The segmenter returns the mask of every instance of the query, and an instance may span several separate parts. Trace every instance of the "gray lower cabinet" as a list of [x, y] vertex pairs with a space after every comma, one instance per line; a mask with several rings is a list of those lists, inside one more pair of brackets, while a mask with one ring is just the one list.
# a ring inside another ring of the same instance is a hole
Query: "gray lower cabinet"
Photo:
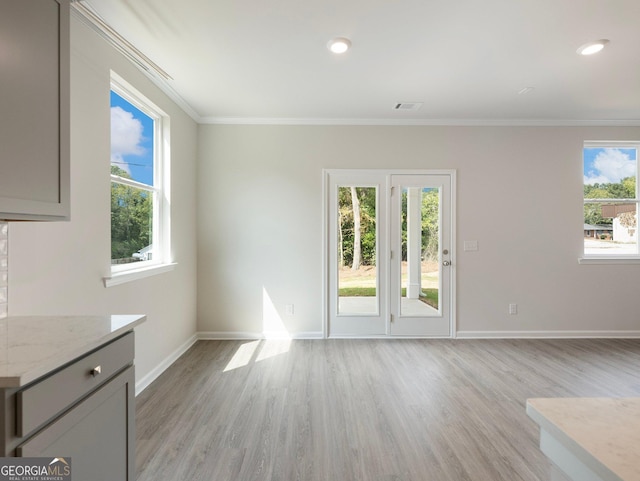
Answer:
[[131, 437], [130, 432], [133, 427], [129, 407], [134, 403], [130, 397], [133, 393], [134, 381], [133, 369], [131, 366], [56, 421], [39, 432], [17, 448], [17, 456], [71, 457], [73, 479], [95, 481], [134, 480], [134, 460], [129, 458], [130, 447], [128, 441]]
[[133, 362], [134, 334], [130, 332], [20, 390], [4, 390], [4, 431], [6, 435], [4, 442], [4, 456], [41, 457], [58, 457], [71, 458], [73, 479], [85, 481], [133, 481], [135, 477], [135, 430], [134, 425], [135, 383]]

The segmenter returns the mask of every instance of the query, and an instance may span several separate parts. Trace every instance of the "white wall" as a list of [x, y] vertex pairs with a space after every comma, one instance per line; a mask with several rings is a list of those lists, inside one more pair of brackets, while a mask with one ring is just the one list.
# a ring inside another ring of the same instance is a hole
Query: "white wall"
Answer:
[[[582, 198], [582, 148], [584, 140], [639, 140], [640, 128], [552, 127], [402, 127], [354, 126], [237, 126], [203, 125], [199, 127], [198, 196], [198, 330], [224, 334], [262, 331], [264, 289], [290, 334], [316, 333], [322, 331], [322, 187], [322, 168], [368, 168], [457, 169], [457, 328], [461, 335], [522, 335], [593, 331], [639, 331], [636, 288], [640, 283], [640, 265], [578, 265], [583, 239]], [[462, 252], [463, 240], [478, 240], [478, 252]], [[508, 316], [508, 303], [518, 303], [518, 316]], [[285, 316], [285, 304], [295, 304], [294, 316]]]
[[[63, 223], [12, 223], [9, 228], [9, 315], [90, 314], [148, 314], [148, 321], [136, 329], [136, 380], [144, 378], [166, 358], [196, 333], [196, 314], [195, 170], [197, 125], [133, 66], [89, 28], [72, 15], [71, 104], [71, 221]], [[102, 279], [110, 271], [110, 119], [109, 108], [110, 68], [115, 71], [149, 98], [171, 117], [171, 185], [172, 243], [173, 258], [178, 264], [173, 272], [109, 288], [104, 287]]]

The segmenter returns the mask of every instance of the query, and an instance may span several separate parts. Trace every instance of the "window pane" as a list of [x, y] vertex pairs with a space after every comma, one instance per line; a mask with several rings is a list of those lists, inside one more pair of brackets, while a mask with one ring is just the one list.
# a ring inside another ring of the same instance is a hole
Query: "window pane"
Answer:
[[[592, 147], [584, 149], [584, 255], [610, 256], [638, 255], [637, 228], [637, 202], [629, 202], [620, 199], [637, 199], [636, 187], [637, 167], [637, 148]], [[615, 201], [607, 202], [599, 199], [618, 199]]]
[[111, 186], [111, 264], [123, 264], [145, 260], [151, 260], [152, 224], [153, 214], [153, 194], [148, 191], [118, 183], [112, 181]]
[[111, 156], [112, 174], [135, 180], [148, 185], [154, 185], [154, 120], [139, 109], [116, 93], [111, 90]]
[[439, 250], [440, 204], [440, 189], [433, 188], [407, 187], [402, 189], [402, 264], [400, 293], [400, 315], [411, 317], [425, 317], [439, 315], [440, 271]]
[[377, 314], [379, 304], [377, 294], [377, 271], [376, 258], [377, 252], [376, 209], [377, 189], [373, 187], [365, 187], [347, 186], [338, 188], [338, 291], [338, 313], [345, 315], [356, 315]]
[[636, 255], [638, 251], [637, 216], [637, 204], [633, 203], [584, 203], [585, 212], [584, 233], [584, 254], [589, 255], [617, 255]]
[[637, 152], [635, 148], [584, 148], [584, 199], [590, 199], [603, 198], [632, 199], [636, 198]]

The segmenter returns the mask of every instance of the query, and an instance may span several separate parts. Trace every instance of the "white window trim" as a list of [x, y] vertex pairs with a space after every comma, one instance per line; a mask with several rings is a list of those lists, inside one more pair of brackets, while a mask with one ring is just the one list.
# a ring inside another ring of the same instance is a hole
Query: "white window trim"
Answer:
[[[636, 148], [636, 199], [608, 199], [604, 200], [596, 199], [600, 202], [622, 200], [631, 203], [635, 202], [638, 206], [640, 212], [640, 187], [639, 183], [640, 165], [640, 141], [587, 141], [583, 143], [583, 153], [585, 148]], [[634, 255], [590, 255], [584, 253], [584, 241], [582, 254], [578, 259], [579, 264], [590, 265], [640, 264], [640, 237], [639, 239], [639, 253]], [[584, 206], [584, 196], [582, 205]], [[583, 161], [583, 170], [584, 168], [584, 158]]]
[[577, 260], [579, 264], [604, 265], [627, 264], [640, 264], [640, 258], [628, 256], [629, 257], [616, 257], [612, 256], [608, 257], [600, 256], [590, 256], [586, 257], [581, 257]]
[[[171, 258], [170, 189], [170, 117], [156, 105], [150, 102], [147, 97], [116, 73], [111, 70], [111, 82], [110, 86], [113, 91], [154, 119], [154, 149], [155, 153], [154, 164], [154, 196], [153, 225], [158, 227], [153, 229], [152, 240], [154, 256], [152, 260], [128, 264], [110, 265], [110, 274], [103, 277], [105, 288], [171, 271], [178, 265]], [[122, 179], [123, 183], [128, 184], [148, 190], [149, 186], [127, 179]]]
[[143, 267], [136, 269], [131, 269], [122, 272], [114, 273], [110, 276], [105, 276], [103, 280], [105, 287], [110, 287], [137, 280], [173, 271], [177, 265], [177, 263], [168, 263], [164, 264], [161, 264]]

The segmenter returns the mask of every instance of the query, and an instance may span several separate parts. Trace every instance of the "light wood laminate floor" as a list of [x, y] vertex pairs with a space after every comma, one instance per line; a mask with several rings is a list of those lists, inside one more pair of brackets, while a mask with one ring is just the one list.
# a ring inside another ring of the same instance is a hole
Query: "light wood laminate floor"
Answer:
[[561, 397], [640, 396], [640, 340], [312, 340], [274, 341], [199, 341], [137, 398], [137, 481], [300, 481], [547, 481], [549, 463], [538, 447], [538, 428], [525, 414], [525, 399], [532, 397]]

